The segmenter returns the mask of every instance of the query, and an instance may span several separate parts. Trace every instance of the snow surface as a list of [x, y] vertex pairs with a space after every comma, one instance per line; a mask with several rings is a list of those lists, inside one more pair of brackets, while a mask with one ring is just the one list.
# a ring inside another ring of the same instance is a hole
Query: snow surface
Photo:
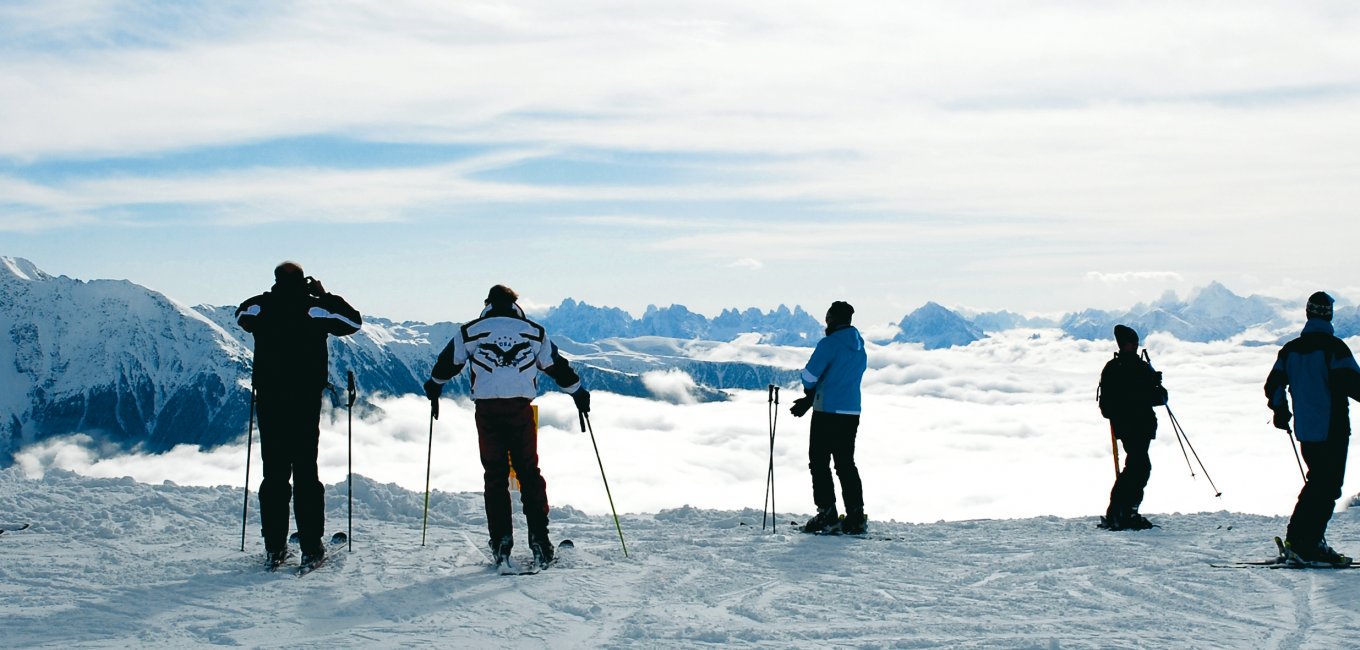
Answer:
[[[1360, 646], [1360, 572], [1211, 568], [1210, 562], [1267, 556], [1283, 518], [1218, 513], [1156, 517], [1164, 529], [1121, 533], [1097, 531], [1092, 517], [982, 520], [917, 524], [872, 522], [872, 533], [891, 540], [816, 537], [789, 531], [790, 514], [781, 513], [779, 534], [761, 531], [761, 512], [703, 510], [685, 507], [622, 517], [630, 555], [624, 558], [611, 519], [560, 506], [553, 514], [554, 539], [572, 538], [579, 548], [559, 565], [536, 576], [498, 576], [487, 566], [481, 498], [476, 493], [433, 493], [428, 545], [420, 547], [422, 494], [356, 477], [354, 547], [306, 578], [262, 573], [253, 494], [246, 553], [240, 551], [241, 488], [150, 485], [127, 479], [97, 479], [55, 469], [36, 481], [13, 469], [0, 471], [0, 516], [34, 521], [32, 530], [0, 535], [0, 613], [6, 647], [184, 647], [231, 644], [253, 647], [614, 647], [1151, 648], [1339, 648]], [[1344, 551], [1360, 548], [1360, 520], [1340, 513], [1332, 523], [1330, 541]], [[345, 484], [327, 487], [329, 529], [345, 526]], [[518, 551], [524, 553], [523, 520], [517, 517]]]

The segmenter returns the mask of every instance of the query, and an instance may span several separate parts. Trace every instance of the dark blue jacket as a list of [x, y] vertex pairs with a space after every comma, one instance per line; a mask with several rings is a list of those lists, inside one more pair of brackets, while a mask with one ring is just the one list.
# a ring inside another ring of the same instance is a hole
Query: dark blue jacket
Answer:
[[1270, 407], [1277, 411], [1290, 408], [1286, 396], [1286, 387], [1293, 402], [1294, 430], [1300, 442], [1322, 442], [1333, 436], [1350, 436], [1350, 427], [1348, 398], [1360, 400], [1360, 368], [1346, 344], [1336, 337], [1331, 322], [1320, 319], [1309, 319], [1300, 337], [1289, 342], [1281, 349], [1265, 384], [1265, 392]]

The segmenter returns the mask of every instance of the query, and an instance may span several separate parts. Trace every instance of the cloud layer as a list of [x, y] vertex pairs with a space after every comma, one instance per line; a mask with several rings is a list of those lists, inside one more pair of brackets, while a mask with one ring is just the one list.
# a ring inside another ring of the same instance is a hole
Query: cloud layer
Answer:
[[[1096, 382], [1113, 344], [1073, 340], [1046, 331], [1005, 333], [964, 348], [928, 351], [904, 343], [872, 348], [857, 452], [871, 518], [914, 520], [1096, 515], [1104, 510], [1113, 476], [1109, 431], [1095, 404]], [[1276, 515], [1289, 513], [1300, 483], [1287, 436], [1271, 427], [1260, 390], [1276, 349], [1230, 342], [1194, 344], [1154, 335], [1145, 342], [1172, 395], [1171, 406], [1223, 496], [1217, 500], [1197, 464], [1193, 479], [1163, 410], [1152, 456], [1154, 467], [1144, 512], [1234, 511]], [[599, 393], [593, 396], [593, 430], [618, 508], [628, 512], [652, 512], [681, 505], [729, 509], [758, 507], [770, 452], [765, 391], [738, 392], [731, 402], [702, 404], [660, 402]], [[184, 446], [162, 456], [124, 455], [103, 458], [87, 439], [72, 437], [25, 450], [17, 461], [32, 476], [54, 466], [96, 476], [132, 476], [142, 481], [241, 485], [246, 450], [240, 444], [205, 453]], [[426, 403], [416, 396], [382, 401], [382, 419], [354, 421], [355, 473], [422, 491], [430, 423]], [[554, 393], [540, 398], [540, 455], [552, 502], [600, 514], [609, 510], [589, 435], [582, 434], [569, 396]], [[440, 420], [434, 423], [432, 485], [439, 490], [480, 492], [481, 479], [470, 403], [445, 401]], [[775, 449], [777, 505], [783, 513], [807, 513], [813, 510], [806, 462], [807, 422], [780, 411]], [[324, 482], [343, 482], [346, 468], [344, 411], [323, 417], [321, 465]], [[769, 353], [772, 364], [792, 353], [791, 349], [749, 345], [744, 354]]]

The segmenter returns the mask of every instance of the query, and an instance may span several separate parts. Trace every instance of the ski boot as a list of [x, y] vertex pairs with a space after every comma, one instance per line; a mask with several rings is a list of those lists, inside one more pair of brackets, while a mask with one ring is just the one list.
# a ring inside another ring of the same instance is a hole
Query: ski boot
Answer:
[[1285, 562], [1295, 566], [1312, 567], [1344, 567], [1352, 565], [1352, 559], [1334, 550], [1322, 538], [1316, 545], [1302, 544], [1296, 544], [1287, 540], [1283, 544]]
[[277, 571], [279, 567], [283, 565], [289, 559], [290, 553], [287, 549], [273, 551], [266, 551], [265, 558], [265, 570], [269, 572]]
[[862, 509], [851, 509], [840, 522], [840, 527], [841, 533], [849, 535], [861, 535], [867, 533], [867, 518]]
[[539, 533], [531, 534], [529, 538], [529, 545], [534, 557], [534, 561], [540, 569], [546, 568], [552, 564], [555, 558], [555, 550], [545, 530]]
[[493, 538], [488, 542], [492, 552], [493, 562], [498, 566], [503, 564], [510, 558], [513, 545], [513, 536], [508, 534], [497, 539]]
[[835, 506], [830, 506], [826, 508], [819, 509], [818, 514], [809, 520], [803, 527], [803, 531], [809, 533], [829, 533], [838, 530], [840, 526], [840, 519]]
[[325, 547], [318, 541], [314, 541], [304, 546], [301, 553], [300, 564], [305, 567], [314, 567], [318, 566], [324, 562], [326, 558], [326, 554]]

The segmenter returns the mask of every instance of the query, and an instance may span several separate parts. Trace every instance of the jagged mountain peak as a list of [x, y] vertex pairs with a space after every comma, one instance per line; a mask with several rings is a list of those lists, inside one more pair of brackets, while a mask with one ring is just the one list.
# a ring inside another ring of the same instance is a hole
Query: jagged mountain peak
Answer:
[[33, 263], [25, 258], [19, 257], [0, 256], [0, 278], [34, 282], [52, 279], [54, 277], [40, 269]]

